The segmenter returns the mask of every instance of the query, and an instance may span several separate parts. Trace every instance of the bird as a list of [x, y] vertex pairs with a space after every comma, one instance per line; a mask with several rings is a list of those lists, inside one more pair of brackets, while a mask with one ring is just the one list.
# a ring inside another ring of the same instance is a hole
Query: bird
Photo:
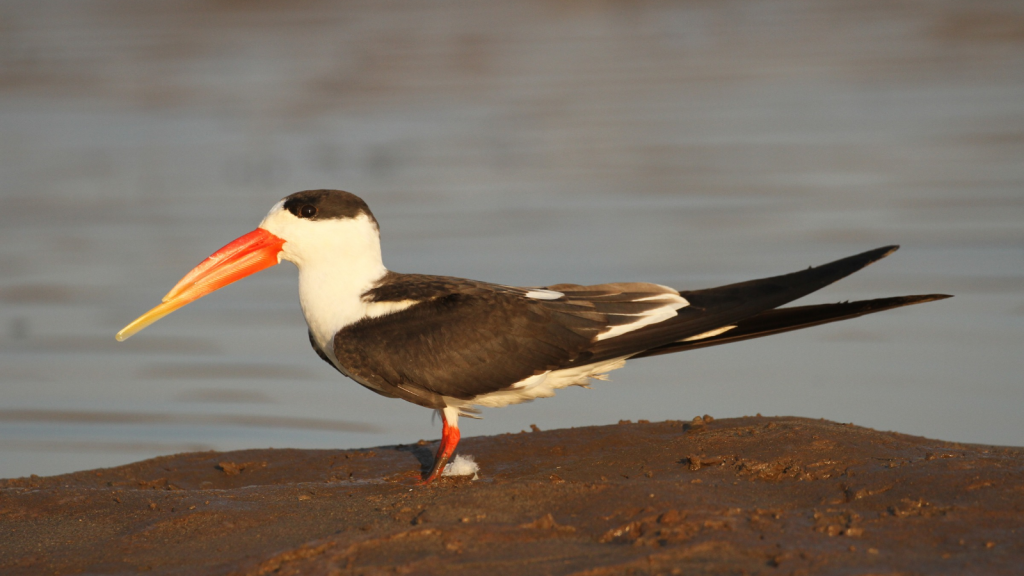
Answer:
[[793, 273], [705, 289], [679, 290], [654, 283], [626, 282], [586, 285], [564, 283], [538, 287], [520, 287], [452, 277], [388, 271], [382, 260], [379, 224], [365, 201], [346, 191], [322, 189], [293, 193], [274, 205], [256, 229], [223, 246], [183, 277], [159, 303], [115, 335], [120, 342], [182, 306], [238, 280], [286, 260], [297, 266], [299, 299], [312, 346], [318, 356], [346, 377], [383, 396], [397, 398], [437, 411], [442, 419], [442, 436], [433, 464], [420, 480], [427, 485], [442, 475], [460, 440], [459, 417], [477, 417], [480, 407], [501, 407], [555, 395], [555, 391], [569, 386], [587, 386], [630, 360], [736, 342], [847, 319], [904, 306], [949, 298], [946, 294], [913, 295], [829, 304], [782, 307], [893, 253], [899, 246], [886, 246]]

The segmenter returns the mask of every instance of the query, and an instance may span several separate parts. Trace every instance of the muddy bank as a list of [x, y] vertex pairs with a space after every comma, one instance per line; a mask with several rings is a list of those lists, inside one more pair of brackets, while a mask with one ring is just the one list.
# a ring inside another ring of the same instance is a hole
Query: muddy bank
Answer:
[[420, 467], [429, 461], [432, 444], [382, 447], [359, 451], [257, 450], [180, 454], [120, 467], [52, 477], [0, 480], [0, 574], [128, 573], [255, 574], [355, 574], [390, 573], [503, 574], [838, 573], [1015, 574], [1024, 560], [1024, 449], [955, 444], [817, 420], [751, 417], [727, 420], [647, 422], [464, 439], [459, 452], [473, 455], [481, 466], [479, 480], [445, 478], [433, 486], [415, 486]]

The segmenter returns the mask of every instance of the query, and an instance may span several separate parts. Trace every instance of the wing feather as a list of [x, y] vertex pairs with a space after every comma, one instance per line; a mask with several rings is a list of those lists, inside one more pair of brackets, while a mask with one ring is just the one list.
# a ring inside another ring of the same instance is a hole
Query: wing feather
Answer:
[[[680, 292], [664, 286], [642, 283], [616, 283], [586, 286], [561, 284], [537, 288], [520, 288], [446, 277], [389, 273], [378, 286], [363, 295], [368, 302], [417, 301], [413, 306], [384, 316], [366, 318], [339, 331], [334, 342], [335, 357], [356, 380], [424, 406], [443, 408], [445, 396], [464, 400], [505, 389], [528, 378], [549, 371], [579, 367], [620, 358], [659, 354], [784, 331], [790, 323], [797, 327], [865, 313], [860, 309], [827, 309], [827, 313], [767, 312], [846, 276], [898, 249], [888, 246], [790, 274], [702, 290]], [[733, 324], [739, 328], [682, 344], [686, 338], [709, 333]], [[538, 299], [530, 296], [532, 290], [562, 293], [562, 297]]]

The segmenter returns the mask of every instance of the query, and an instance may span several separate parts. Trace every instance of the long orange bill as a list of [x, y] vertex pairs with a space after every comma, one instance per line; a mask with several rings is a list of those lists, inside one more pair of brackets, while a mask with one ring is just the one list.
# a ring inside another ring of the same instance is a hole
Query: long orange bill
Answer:
[[170, 313], [203, 296], [234, 282], [278, 263], [278, 256], [281, 251], [285, 241], [261, 228], [259, 228], [229, 243], [209, 257], [190, 272], [162, 299], [162, 303], [139, 317], [116, 334], [117, 341], [123, 341]]

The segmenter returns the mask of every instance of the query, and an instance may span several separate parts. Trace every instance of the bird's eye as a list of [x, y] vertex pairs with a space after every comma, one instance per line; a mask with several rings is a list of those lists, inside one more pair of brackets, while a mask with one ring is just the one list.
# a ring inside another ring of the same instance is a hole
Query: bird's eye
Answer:
[[303, 205], [299, 211], [300, 216], [304, 218], [311, 218], [315, 216], [317, 212], [317, 207], [310, 205]]

